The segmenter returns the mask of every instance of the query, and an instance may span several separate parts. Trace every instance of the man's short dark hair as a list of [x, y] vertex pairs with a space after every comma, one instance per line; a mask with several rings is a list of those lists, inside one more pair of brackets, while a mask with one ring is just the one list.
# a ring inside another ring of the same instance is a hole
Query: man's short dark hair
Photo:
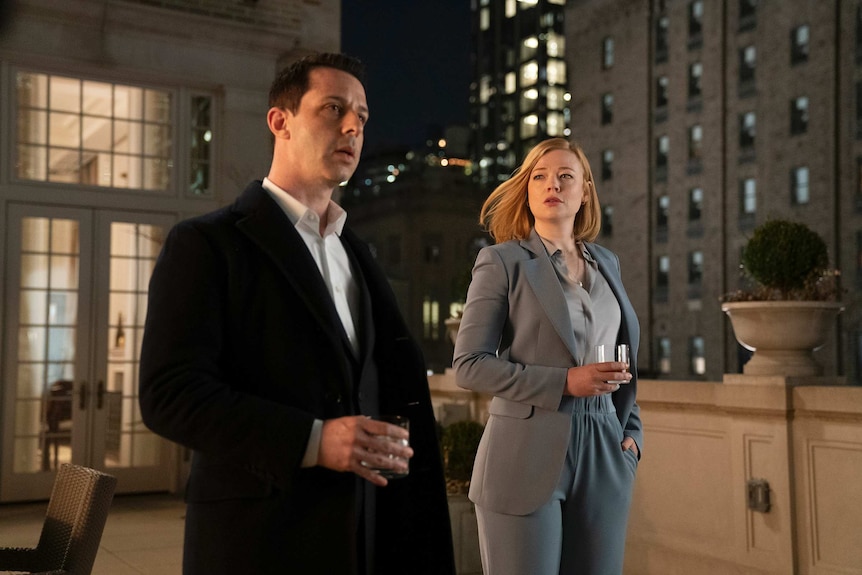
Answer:
[[271, 86], [269, 96], [269, 106], [288, 110], [293, 113], [297, 113], [302, 96], [309, 90], [309, 74], [312, 69], [323, 67], [336, 69], [350, 74], [357, 78], [364, 85], [364, 66], [358, 59], [339, 53], [319, 53], [303, 57], [282, 70], [276, 77]]

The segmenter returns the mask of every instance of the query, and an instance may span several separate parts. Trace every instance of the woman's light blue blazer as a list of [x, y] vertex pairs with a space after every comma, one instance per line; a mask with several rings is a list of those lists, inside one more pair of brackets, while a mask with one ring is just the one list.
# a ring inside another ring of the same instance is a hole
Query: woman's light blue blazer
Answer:
[[[562, 401], [568, 368], [579, 365], [578, 358], [589, 354], [577, 349], [566, 300], [552, 263], [538, 234], [533, 230], [528, 239], [510, 241], [484, 248], [477, 256], [455, 347], [453, 364], [458, 386], [494, 396], [489, 407], [490, 416], [477, 453], [469, 494], [473, 502], [494, 512], [521, 515], [532, 513], [550, 499], [559, 479], [569, 445], [572, 421], [572, 401]], [[597, 262], [599, 270], [610, 286], [621, 308], [621, 323], [617, 341], [631, 345], [631, 381], [611, 395], [620, 425], [620, 440], [629, 435], [642, 448], [642, 426], [636, 401], [639, 323], [622, 283], [618, 258], [613, 252], [595, 244], [586, 243], [585, 247]]]

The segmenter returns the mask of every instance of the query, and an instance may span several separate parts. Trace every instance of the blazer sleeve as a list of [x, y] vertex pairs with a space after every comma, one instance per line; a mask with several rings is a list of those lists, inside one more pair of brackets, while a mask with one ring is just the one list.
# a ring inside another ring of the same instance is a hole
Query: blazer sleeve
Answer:
[[482, 249], [477, 257], [455, 346], [453, 363], [457, 384], [464, 388], [555, 411], [559, 408], [566, 382], [567, 367], [525, 364], [509, 357], [508, 352], [514, 330], [509, 313], [516, 306], [521, 308], [518, 313], [544, 313], [538, 309], [538, 302], [511, 301], [511, 298], [527, 298], [523, 291], [514, 290], [518, 295], [513, 295], [512, 285], [524, 283], [516, 275], [517, 266], [507, 266], [499, 251], [491, 247]]

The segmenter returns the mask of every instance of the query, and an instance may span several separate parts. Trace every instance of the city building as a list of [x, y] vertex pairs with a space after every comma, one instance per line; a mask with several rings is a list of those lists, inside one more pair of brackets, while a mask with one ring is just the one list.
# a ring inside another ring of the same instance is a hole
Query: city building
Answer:
[[479, 226], [478, 213], [485, 196], [474, 183], [472, 177], [473, 163], [468, 160], [466, 128], [449, 127], [442, 139], [430, 141], [425, 149], [392, 151], [363, 159], [356, 173], [342, 192], [341, 203], [348, 211], [351, 227], [368, 242], [392, 285], [409, 328], [421, 344], [429, 371], [440, 373], [451, 366], [453, 349], [445, 324], [448, 318], [458, 316], [463, 306], [473, 264], [479, 249], [489, 244], [490, 238]]
[[473, 138], [473, 156], [476, 163], [475, 176], [480, 185], [488, 191], [507, 178], [529, 149], [539, 141], [549, 136], [569, 136], [569, 92], [565, 58], [567, 42], [564, 27], [565, 0], [478, 0], [473, 2], [473, 51], [474, 78], [471, 87], [471, 127]]
[[827, 241], [831, 264], [842, 271], [845, 308], [831, 342], [815, 354], [827, 375], [845, 375], [850, 382], [862, 383], [862, 123], [862, 7], [858, 0], [823, 2], [799, 0], [571, 0], [565, 7], [566, 58], [571, 96], [571, 137], [582, 144], [592, 164], [603, 209], [603, 231], [598, 241], [619, 253], [626, 285], [641, 320], [640, 367], [645, 375], [661, 378], [717, 381], [726, 373], [739, 373], [747, 356], [735, 341], [729, 322], [720, 309], [720, 296], [741, 286], [740, 252], [755, 226], [773, 217], [805, 222]]
[[118, 492], [162, 491], [181, 487], [181, 451], [144, 428], [137, 406], [137, 370], [149, 275], [167, 230], [180, 219], [230, 203], [252, 179], [265, 176], [272, 155], [265, 121], [269, 86], [277, 70], [310, 51], [338, 51], [340, 43], [340, 1], [332, 0], [233, 1], [137, 0], [96, 1], [3, 0], [0, 27], [0, 244], [0, 362], [2, 442], [0, 449], [0, 501], [47, 499], [58, 464], [69, 461], [106, 470], [119, 478]]

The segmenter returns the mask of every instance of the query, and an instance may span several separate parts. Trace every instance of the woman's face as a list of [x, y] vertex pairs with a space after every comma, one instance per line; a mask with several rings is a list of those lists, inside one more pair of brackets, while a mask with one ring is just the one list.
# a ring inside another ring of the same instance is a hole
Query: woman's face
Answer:
[[582, 205], [585, 189], [584, 170], [577, 156], [569, 150], [552, 150], [540, 158], [530, 174], [527, 188], [529, 208], [538, 224], [563, 224], [573, 227], [575, 217]]

